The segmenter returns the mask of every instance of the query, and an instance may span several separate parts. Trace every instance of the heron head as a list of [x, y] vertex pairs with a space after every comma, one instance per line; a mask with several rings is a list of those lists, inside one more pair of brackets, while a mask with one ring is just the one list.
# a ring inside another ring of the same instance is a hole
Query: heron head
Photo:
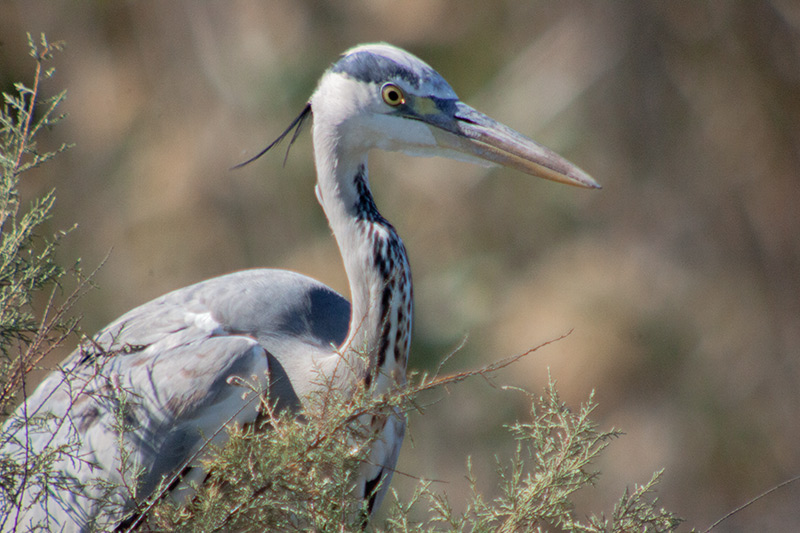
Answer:
[[543, 178], [581, 187], [599, 188], [598, 184], [584, 171], [550, 150], [460, 101], [450, 85], [430, 66], [411, 54], [388, 44], [367, 44], [350, 49], [325, 73], [309, 103], [314, 116], [315, 139], [319, 134], [342, 150], [364, 152], [374, 148], [402, 152], [419, 156], [440, 156], [484, 164], [498, 164]]

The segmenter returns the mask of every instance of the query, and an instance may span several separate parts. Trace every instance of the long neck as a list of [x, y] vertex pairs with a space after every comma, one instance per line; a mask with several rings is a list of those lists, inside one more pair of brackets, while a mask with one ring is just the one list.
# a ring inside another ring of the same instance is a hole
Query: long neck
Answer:
[[351, 291], [352, 307], [348, 336], [340, 350], [347, 364], [366, 385], [380, 391], [385, 390], [395, 383], [404, 383], [409, 350], [413, 308], [411, 273], [405, 248], [395, 229], [378, 211], [369, 188], [366, 154], [342, 154], [338, 148], [318, 141], [315, 128], [315, 154], [318, 176], [317, 193], [341, 252]]

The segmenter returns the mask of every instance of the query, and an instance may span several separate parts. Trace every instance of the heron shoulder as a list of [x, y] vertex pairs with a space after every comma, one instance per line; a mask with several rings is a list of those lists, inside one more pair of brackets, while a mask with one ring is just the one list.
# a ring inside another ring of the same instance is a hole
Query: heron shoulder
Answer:
[[96, 341], [103, 346], [137, 346], [153, 344], [167, 334], [174, 334], [183, 328], [196, 327], [213, 335], [238, 334], [258, 339], [268, 335], [287, 335], [316, 338], [325, 343], [344, 341], [349, 321], [349, 303], [340, 295], [325, 285], [309, 277], [290, 271], [274, 269], [253, 269], [240, 271], [203, 281], [168, 293], [129, 311], [107, 326], [96, 337]]

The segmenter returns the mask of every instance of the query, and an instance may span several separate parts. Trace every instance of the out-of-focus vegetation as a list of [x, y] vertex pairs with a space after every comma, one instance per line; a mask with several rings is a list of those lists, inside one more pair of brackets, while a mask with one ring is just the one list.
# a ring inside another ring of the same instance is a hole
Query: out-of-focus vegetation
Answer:
[[[276, 156], [233, 172], [227, 170], [272, 140], [301, 108], [322, 71], [344, 49], [359, 42], [385, 40], [411, 50], [441, 71], [465, 101], [568, 156], [604, 184], [603, 192], [587, 192], [531, 180], [514, 172], [482, 170], [456, 163], [375, 154], [371, 176], [378, 205], [405, 238], [414, 270], [417, 300], [412, 365], [427, 369], [467, 333], [467, 346], [451, 364], [454, 369], [520, 352], [574, 328], [574, 333], [497, 378], [535, 391], [545, 384], [549, 367], [567, 404], [577, 405], [595, 388], [600, 425], [623, 428], [626, 433], [600, 458], [599, 490], [578, 492], [578, 509], [610, 508], [626, 484], [666, 468], [657, 490], [661, 503], [694, 525], [708, 524], [754, 495], [800, 471], [800, 417], [800, 240], [795, 235], [800, 223], [800, 13], [795, 2], [562, 2], [438, 0], [402, 3], [277, 1], [261, 4], [232, 2], [110, 3], [25, 2], [5, 0], [0, 18], [0, 86], [9, 93], [13, 80], [28, 79], [24, 31], [42, 32], [70, 43], [59, 63], [60, 84], [70, 88], [70, 120], [52, 134], [50, 151], [68, 140], [77, 146], [21, 183], [23, 200], [44, 196], [56, 183], [59, 202], [50, 233], [78, 222], [81, 227], [59, 249], [92, 265], [112, 254], [96, 280], [100, 288], [82, 300], [83, 328], [92, 332], [128, 309], [166, 291], [220, 273], [252, 266], [290, 267], [348, 293], [338, 254], [313, 195], [313, 169], [307, 135], [296, 144], [284, 169]], [[471, 454], [476, 478], [492, 485], [493, 455], [512, 456], [502, 425], [524, 416], [529, 406], [476, 381], [414, 417], [399, 468], [403, 473], [440, 480], [432, 486], [459, 502], [466, 455]], [[800, 488], [791, 485], [725, 522], [728, 531], [783, 530], [800, 520]], [[415, 482], [398, 474], [392, 486], [410, 492]]]

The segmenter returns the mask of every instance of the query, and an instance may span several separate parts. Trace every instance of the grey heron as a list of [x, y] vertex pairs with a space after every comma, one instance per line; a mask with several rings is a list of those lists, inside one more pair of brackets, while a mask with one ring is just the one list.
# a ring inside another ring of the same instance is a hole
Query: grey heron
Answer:
[[[137, 485], [137, 494], [147, 496], [164, 477], [185, 466], [185, 475], [176, 490], [205, 475], [198, 461], [185, 465], [210, 434], [225, 439], [224, 425], [254, 422], [258, 409], [245, 401], [239, 381], [256, 377], [270, 399], [302, 408], [303, 400], [321, 385], [315, 374], [337, 375], [336, 383], [344, 388], [359, 383], [378, 396], [405, 381], [412, 326], [412, 279], [405, 248], [394, 227], [379, 213], [370, 190], [367, 166], [369, 151], [376, 149], [502, 165], [539, 177], [585, 188], [599, 187], [589, 175], [551, 151], [461, 102], [449, 84], [430, 66], [409, 53], [387, 44], [368, 44], [347, 50], [324, 74], [306, 106], [281, 138], [312, 120], [317, 197], [339, 247], [349, 283], [352, 304], [321, 282], [286, 270], [256, 269], [233, 273], [170, 292], [119, 317], [71, 355], [37, 387], [4, 425], [4, 452], [20, 461], [33, 460], [49, 448], [69, 445], [70, 453], [53, 464], [53, 479], [28, 480], [25, 490], [4, 494], [6, 511], [12, 503], [21, 509], [2, 518], [2, 531], [42, 526], [51, 531], [84, 531], [92, 528], [113, 529], [136, 502], [123, 490], [101, 493], [102, 487]], [[357, 489], [370, 514], [378, 508], [390, 482], [405, 430], [405, 418], [396, 412], [374, 428], [377, 433], [368, 463], [359, 471]], [[121, 391], [129, 392], [126, 431], [120, 436], [116, 421]], [[132, 481], [121, 467], [121, 448], [144, 474]], [[25, 425], [35, 415], [39, 421], [36, 425]]]

